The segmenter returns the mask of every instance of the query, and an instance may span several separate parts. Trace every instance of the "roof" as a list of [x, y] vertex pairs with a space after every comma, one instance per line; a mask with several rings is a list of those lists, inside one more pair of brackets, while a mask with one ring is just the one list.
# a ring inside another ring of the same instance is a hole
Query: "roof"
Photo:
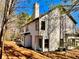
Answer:
[[[66, 14], [70, 19], [71, 17], [72, 22], [73, 21], [76, 25], [77, 23], [73, 17], [69, 14], [66, 13]], [[62, 9], [65, 11], [66, 11], [64, 8]]]
[[22, 33], [22, 35], [27, 35], [31, 33], [29, 32], [26, 32]]
[[[32, 20], [31, 20], [22, 26], [23, 27], [37, 20], [39, 20], [39, 16], [38, 18], [36, 18]], [[29, 17], [29, 19], [30, 19], [30, 18]]]
[[[28, 22], [24, 25], [24, 26], [29, 24], [37, 20], [40, 20], [38, 19], [49, 13], [53, 10], [57, 8], [56, 6], [55, 8], [53, 8], [44, 14]], [[71, 17], [72, 22], [73, 21], [76, 25], [77, 23], [71, 15], [67, 14], [70, 19]], [[62, 7], [63, 11], [67, 11], [63, 8], [65, 7]], [[59, 7], [58, 6], [58, 8], [59, 8]]]
[[65, 33], [65, 35], [70, 36], [78, 36], [79, 38], [79, 33]]
[[71, 37], [68, 37], [68, 39], [74, 39], [79, 40], [79, 37], [73, 37], [75, 36]]
[[76, 24], [77, 24], [77, 23], [72, 16], [68, 15], [69, 17], [69, 19], [70, 17], [72, 21]]

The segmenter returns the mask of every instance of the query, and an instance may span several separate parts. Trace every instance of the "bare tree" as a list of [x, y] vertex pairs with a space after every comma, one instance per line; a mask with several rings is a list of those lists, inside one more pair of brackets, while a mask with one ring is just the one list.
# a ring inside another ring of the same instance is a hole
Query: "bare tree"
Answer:
[[2, 50], [3, 46], [3, 42], [2, 38], [4, 31], [5, 26], [9, 19], [8, 19], [12, 12], [12, 7], [13, 7], [16, 0], [5, 0], [5, 3], [4, 14], [1, 26], [0, 37], [1, 48], [1, 52], [0, 59], [2, 58], [2, 54], [3, 50], [2, 52], [3, 48]]
[[68, 8], [69, 6], [69, 10], [66, 11], [67, 14], [69, 14], [74, 11], [79, 11], [79, 7], [76, 6], [79, 6], [79, 0], [61, 0], [65, 3], [66, 3], [70, 1], [71, 1], [72, 4], [70, 5], [63, 5], [63, 7], [67, 7]]

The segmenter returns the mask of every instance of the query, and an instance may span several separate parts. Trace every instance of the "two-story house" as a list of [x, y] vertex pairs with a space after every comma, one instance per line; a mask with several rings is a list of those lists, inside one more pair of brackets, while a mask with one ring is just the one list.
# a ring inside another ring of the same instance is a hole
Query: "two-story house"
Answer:
[[[72, 17], [68, 15], [64, 12], [62, 12], [63, 10], [63, 8], [57, 8], [59, 7], [52, 9], [43, 15], [41, 16], [39, 16], [39, 5], [37, 2], [34, 6], [34, 15], [33, 13], [34, 18], [35, 19], [33, 19], [29, 22], [23, 26], [22, 26], [21, 30], [23, 31], [22, 34], [23, 46], [27, 47], [31, 47], [35, 50], [46, 51], [53, 51], [57, 50], [61, 47], [66, 48], [68, 42], [65, 34], [68, 33], [66, 34], [72, 33], [70, 34], [75, 33], [75, 28], [76, 22]], [[75, 42], [74, 40], [73, 42]]]

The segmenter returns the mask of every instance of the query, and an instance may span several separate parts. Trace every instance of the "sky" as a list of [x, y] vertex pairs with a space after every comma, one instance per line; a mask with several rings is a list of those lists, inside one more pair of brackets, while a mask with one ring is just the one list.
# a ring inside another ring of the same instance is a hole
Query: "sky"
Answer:
[[[20, 3], [18, 2], [19, 3], [15, 6], [20, 8], [16, 8], [16, 14], [20, 14], [20, 13], [24, 12], [30, 15], [30, 17], [33, 13], [34, 9], [33, 7], [35, 2], [36, 4], [36, 1], [39, 5], [40, 12], [39, 10], [40, 14], [43, 14], [47, 12], [52, 8], [57, 5], [62, 5], [60, 4], [65, 5], [71, 5], [72, 3], [70, 1], [66, 3], [65, 3], [60, 0], [18, 0], [21, 1]], [[79, 18], [78, 14], [79, 16], [79, 11], [75, 12], [72, 12], [71, 14], [76, 21], [77, 23], [77, 27], [79, 27]]]

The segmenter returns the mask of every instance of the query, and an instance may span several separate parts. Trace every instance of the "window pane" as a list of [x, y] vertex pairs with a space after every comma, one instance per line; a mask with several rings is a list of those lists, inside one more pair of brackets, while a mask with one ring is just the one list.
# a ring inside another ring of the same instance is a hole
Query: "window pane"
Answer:
[[60, 39], [60, 46], [63, 47], [64, 45], [64, 40], [62, 39]]
[[41, 21], [41, 30], [45, 30], [45, 21]]
[[39, 39], [39, 47], [42, 48], [42, 39]]
[[49, 46], [49, 39], [45, 39], [45, 48], [48, 48]]

